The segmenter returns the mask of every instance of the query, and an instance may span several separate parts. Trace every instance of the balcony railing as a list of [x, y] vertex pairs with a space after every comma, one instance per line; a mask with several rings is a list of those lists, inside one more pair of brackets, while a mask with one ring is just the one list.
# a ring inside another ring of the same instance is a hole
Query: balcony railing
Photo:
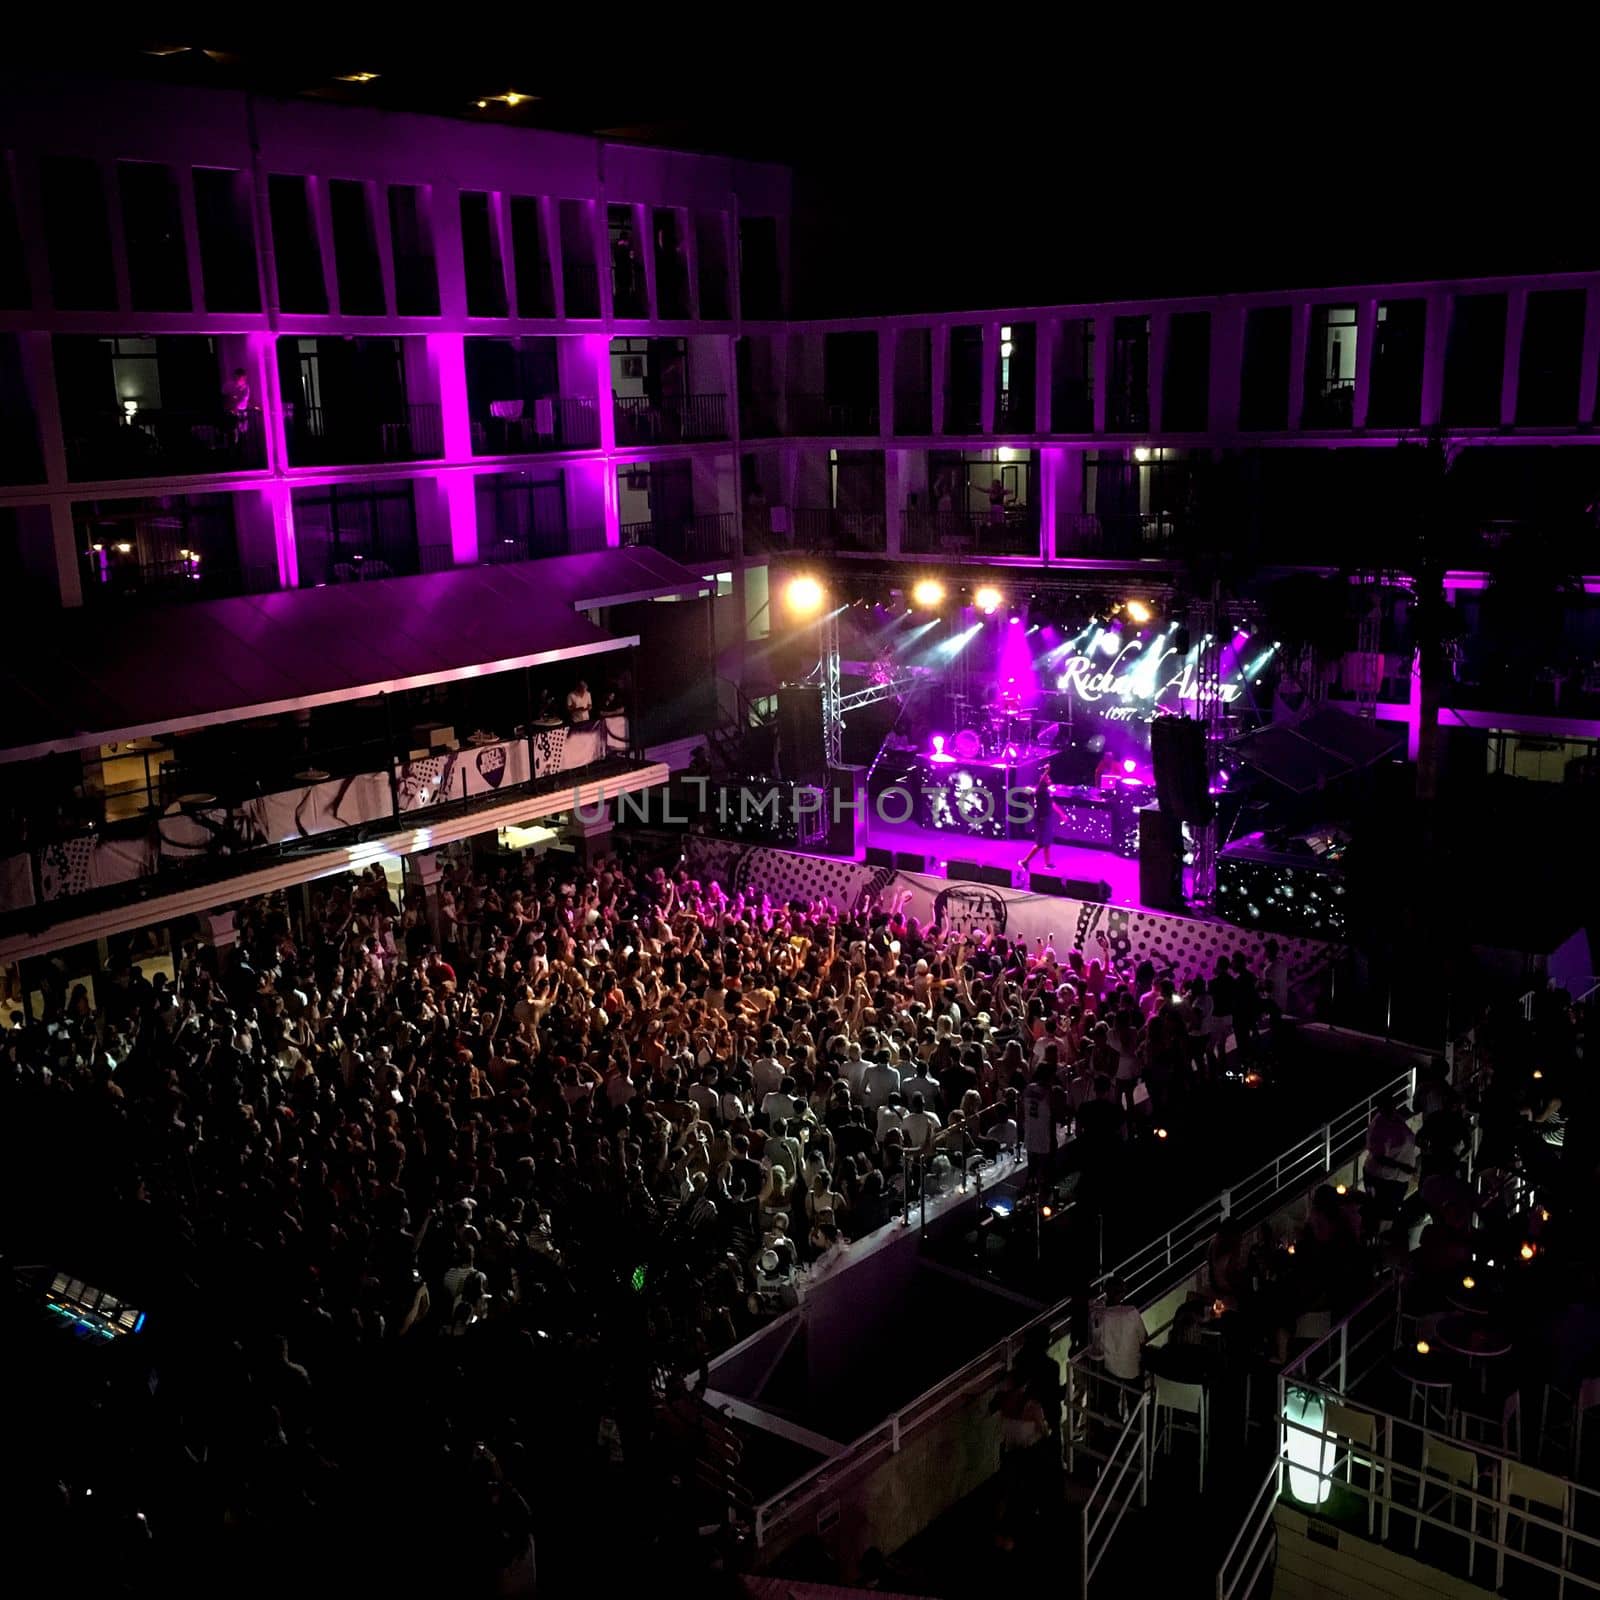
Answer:
[[600, 441], [598, 410], [593, 399], [564, 396], [550, 396], [524, 400], [490, 402], [490, 415], [472, 419], [473, 454], [502, 455], [535, 453], [547, 451], [597, 448]]
[[235, 561], [205, 558], [201, 553], [167, 561], [151, 562], [119, 560], [103, 563], [101, 553], [92, 551], [82, 559], [82, 589], [84, 604], [136, 602], [161, 603], [218, 598], [275, 591], [280, 586], [277, 567], [241, 566]]
[[876, 435], [879, 430], [878, 407], [875, 401], [840, 399], [812, 393], [791, 394], [787, 398], [787, 432], [791, 435]]
[[996, 396], [996, 432], [1032, 432], [1035, 425], [1035, 400], [1032, 393], [1009, 393], [1002, 391]]
[[442, 430], [439, 405], [426, 403], [406, 403], [389, 413], [365, 414], [321, 407], [286, 407], [291, 466], [433, 459], [442, 455]]
[[539, 529], [516, 533], [496, 535], [480, 532], [479, 558], [480, 564], [506, 564], [603, 549], [605, 545], [605, 533], [602, 527], [577, 529]]
[[732, 512], [661, 518], [621, 525], [620, 542], [624, 547], [643, 546], [655, 549], [677, 560], [695, 562], [736, 558], [739, 548], [738, 519]]
[[617, 442], [619, 446], [632, 447], [727, 438], [726, 397], [720, 394], [701, 394], [654, 400], [645, 396], [615, 396]]
[[948, 435], [977, 435], [983, 432], [981, 398], [976, 396], [958, 396], [947, 391], [943, 432]]
[[930, 435], [933, 431], [932, 397], [925, 395], [897, 395], [894, 402], [894, 431], [897, 435], [910, 436]]
[[812, 551], [844, 553], [857, 552], [880, 552], [886, 549], [886, 519], [882, 513], [821, 508], [813, 509], [801, 508], [793, 513], [793, 548]]
[[82, 481], [184, 474], [202, 474], [257, 470], [265, 466], [265, 445], [260, 408], [236, 415], [219, 409], [207, 411], [139, 410], [128, 417], [109, 412], [65, 417], [65, 427], [69, 477]]
[[903, 512], [903, 551], [913, 554], [946, 553], [980, 555], [1034, 555], [1039, 550], [1039, 526], [1037, 509], [1027, 506], [1010, 506], [1001, 512], [956, 510], [936, 511], [909, 509]]
[[566, 261], [562, 268], [566, 318], [597, 319], [600, 315], [600, 302], [597, 270], [592, 263]]
[[1180, 524], [1175, 514], [1168, 512], [1115, 513], [1102, 516], [1080, 513], [1060, 516], [1057, 521], [1056, 550], [1057, 555], [1132, 559], [1153, 559], [1169, 556], [1175, 552], [1180, 542]]
[[1308, 428], [1342, 429], [1352, 427], [1353, 418], [1354, 379], [1328, 379], [1308, 392], [1302, 424]]

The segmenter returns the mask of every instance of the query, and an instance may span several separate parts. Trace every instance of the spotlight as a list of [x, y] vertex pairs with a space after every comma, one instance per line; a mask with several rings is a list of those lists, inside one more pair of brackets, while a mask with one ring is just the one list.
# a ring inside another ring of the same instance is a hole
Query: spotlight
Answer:
[[992, 615], [1000, 606], [1003, 598], [999, 590], [991, 585], [982, 585], [976, 591], [974, 597], [974, 606], [986, 615]]
[[1149, 622], [1152, 614], [1149, 608], [1144, 602], [1137, 600], [1129, 600], [1126, 605], [1126, 610], [1130, 619], [1137, 624], [1144, 624]]
[[1147, 447], [1140, 446], [1133, 449], [1133, 456], [1135, 461], [1141, 463], [1148, 462], [1151, 458], [1152, 451]]
[[1021, 621], [1020, 616], [1014, 614], [1009, 617], [1009, 625], [1014, 626], [1020, 625]]
[[1133, 774], [1137, 769], [1137, 763], [1135, 759], [1131, 758], [1125, 758], [1122, 764], [1124, 772], [1128, 774]]
[[945, 590], [942, 583], [932, 578], [917, 581], [912, 590], [913, 603], [918, 607], [929, 609], [938, 607], [945, 599]]
[[824, 592], [822, 586], [816, 578], [808, 576], [800, 576], [790, 580], [785, 593], [786, 606], [794, 615], [804, 617], [814, 615], [821, 609], [824, 601]]
[[1531, 1261], [1536, 1256], [1536, 1247], [1530, 1243], [1525, 1243], [1520, 1247], [1519, 1256], [1524, 1261]]

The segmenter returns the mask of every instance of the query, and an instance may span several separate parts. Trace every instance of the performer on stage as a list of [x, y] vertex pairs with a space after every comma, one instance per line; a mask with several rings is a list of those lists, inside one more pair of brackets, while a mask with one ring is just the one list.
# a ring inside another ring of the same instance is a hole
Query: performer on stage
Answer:
[[1042, 849], [1044, 853], [1044, 863], [1047, 868], [1052, 868], [1050, 851], [1055, 823], [1059, 810], [1054, 803], [1048, 765], [1041, 775], [1034, 794], [1034, 843], [1018, 865], [1022, 868], [1027, 868], [1035, 855]]

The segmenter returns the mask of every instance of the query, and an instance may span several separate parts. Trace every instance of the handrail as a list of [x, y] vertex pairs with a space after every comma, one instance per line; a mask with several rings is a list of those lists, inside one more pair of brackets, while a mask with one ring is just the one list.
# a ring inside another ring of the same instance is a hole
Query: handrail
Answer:
[[[1146, 1503], [1149, 1461], [1148, 1411], [1150, 1395], [1143, 1393], [1139, 1398], [1110, 1452], [1105, 1466], [1082, 1506], [1081, 1575], [1081, 1594], [1087, 1597], [1089, 1585], [1109, 1549], [1136, 1492], [1141, 1506]], [[1128, 1494], [1118, 1502], [1116, 1498], [1136, 1460], [1138, 1464], [1136, 1479]], [[1117, 1514], [1092, 1554], [1091, 1549], [1105, 1519], [1115, 1508]], [[1097, 1513], [1091, 1514], [1097, 1494], [1105, 1487], [1104, 1502]], [[1112, 1480], [1112, 1465], [1118, 1467]]]
[[[755, 1537], [758, 1548], [765, 1542], [777, 1517], [789, 1514], [821, 1492], [841, 1473], [860, 1466], [856, 1454], [879, 1446], [879, 1435], [892, 1436], [894, 1451], [898, 1451], [902, 1434], [916, 1427], [937, 1409], [953, 1385], [971, 1386], [979, 1369], [986, 1367], [997, 1376], [1006, 1371], [1011, 1349], [1036, 1327], [1064, 1323], [1071, 1306], [1070, 1296], [1054, 1305], [914, 1399], [828, 1460], [821, 1462], [756, 1508]], [[1289, 1189], [1303, 1187], [1311, 1172], [1328, 1170], [1320, 1164], [1304, 1177], [1284, 1178], [1284, 1173], [1316, 1152], [1347, 1151], [1357, 1125], [1363, 1138], [1375, 1104], [1410, 1086], [1413, 1071], [1409, 1069], [1372, 1091], [1236, 1186], [1245, 1189], [1271, 1171], [1280, 1179], [1251, 1208], [1264, 1214], [1269, 1202]], [[1215, 1214], [1216, 1223], [1238, 1214], [1232, 1205], [1232, 1188], [1226, 1189], [1167, 1232], [1101, 1276], [1095, 1289], [1118, 1276], [1128, 1283], [1131, 1297], [1169, 1273], [1177, 1262], [1203, 1258], [1204, 1245], [1187, 1242], [1179, 1253], [1172, 1249], [1173, 1236]], [[1154, 1248], [1163, 1259], [1160, 1267], [1137, 1267], [1138, 1260]], [[1348, 1127], [1350, 1131], [1335, 1135], [1334, 1129]]]
[[[1216, 1600], [1227, 1600], [1236, 1593], [1247, 1596], [1251, 1593], [1267, 1554], [1266, 1548], [1261, 1548], [1248, 1577], [1241, 1582], [1238, 1576], [1229, 1582], [1229, 1567], [1248, 1535], [1250, 1540], [1244, 1551], [1245, 1560], [1262, 1545], [1265, 1530], [1272, 1525], [1277, 1501], [1281, 1492], [1282, 1460], [1275, 1457], [1261, 1486], [1253, 1497], [1243, 1524], [1219, 1564], [1215, 1587]], [[1242, 1573], [1244, 1562], [1241, 1558], [1240, 1569]]]

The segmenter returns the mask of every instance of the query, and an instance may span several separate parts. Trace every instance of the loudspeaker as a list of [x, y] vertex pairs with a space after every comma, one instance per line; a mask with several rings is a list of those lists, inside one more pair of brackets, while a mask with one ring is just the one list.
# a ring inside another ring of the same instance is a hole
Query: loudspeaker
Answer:
[[1004, 887], [1012, 887], [1012, 873], [1009, 868], [989, 866], [971, 862], [948, 860], [946, 873], [947, 879], [973, 881]]
[[1111, 897], [1111, 886], [1106, 881], [1079, 880], [1040, 873], [1030, 873], [1030, 886], [1034, 892], [1050, 895], [1057, 895], [1082, 901], [1097, 903], [1107, 903]]
[[1144, 808], [1137, 813], [1139, 821], [1139, 878], [1141, 903], [1149, 909], [1175, 911], [1183, 910], [1182, 879], [1182, 826], [1179, 820], [1155, 808]]
[[865, 851], [865, 864], [872, 866], [891, 868], [897, 864], [893, 852], [881, 847], [868, 845]]
[[1213, 805], [1208, 789], [1204, 725], [1190, 717], [1158, 717], [1150, 723], [1152, 762], [1159, 806], [1169, 816], [1192, 822], [1207, 822], [1213, 814]]
[[812, 685], [781, 686], [778, 691], [777, 756], [780, 776], [792, 782], [820, 786], [825, 784], [827, 775], [820, 686]]

